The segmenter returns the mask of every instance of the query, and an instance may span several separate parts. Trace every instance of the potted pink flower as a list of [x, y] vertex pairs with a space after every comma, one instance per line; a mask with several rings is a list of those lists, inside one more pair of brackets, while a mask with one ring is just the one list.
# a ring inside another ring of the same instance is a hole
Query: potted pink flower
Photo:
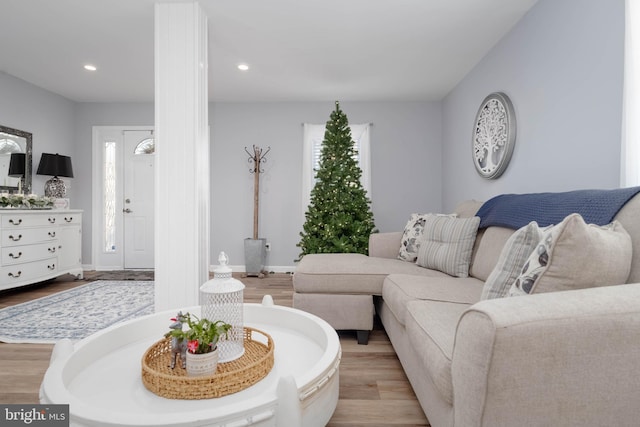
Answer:
[[232, 326], [220, 320], [214, 322], [205, 318], [201, 318], [189, 313], [182, 316], [182, 321], [187, 325], [188, 329], [173, 329], [166, 335], [176, 338], [184, 343], [186, 340], [186, 367], [188, 375], [193, 376], [209, 375], [215, 373], [217, 367], [218, 357], [217, 344], [221, 336], [226, 335]]

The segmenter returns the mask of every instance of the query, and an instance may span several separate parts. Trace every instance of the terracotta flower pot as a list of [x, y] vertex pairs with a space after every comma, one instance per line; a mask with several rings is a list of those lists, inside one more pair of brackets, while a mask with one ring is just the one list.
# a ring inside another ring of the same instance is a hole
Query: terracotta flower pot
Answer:
[[186, 368], [188, 376], [205, 376], [212, 375], [216, 372], [219, 356], [218, 347], [212, 352], [200, 354], [196, 354], [189, 352], [186, 353]]

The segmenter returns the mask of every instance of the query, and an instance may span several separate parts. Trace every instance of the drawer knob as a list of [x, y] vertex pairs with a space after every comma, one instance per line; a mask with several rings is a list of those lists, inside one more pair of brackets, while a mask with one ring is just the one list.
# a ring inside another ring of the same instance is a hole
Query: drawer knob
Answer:
[[17, 241], [21, 240], [22, 236], [21, 234], [16, 237], [12, 236], [14, 235], [9, 235], [9, 239], [15, 242], [16, 241]]
[[50, 218], [52, 217], [48, 218], [48, 221], [53, 224], [57, 221], [56, 220], [55, 218]]
[[9, 257], [13, 259], [17, 259], [21, 257], [22, 256], [22, 252], [20, 252], [16, 255], [12, 254], [14, 253], [9, 253]]
[[54, 253], [56, 252], [56, 248], [55, 247], [52, 247], [48, 248], [48, 250], [50, 253]]
[[70, 218], [64, 217], [64, 220], [69, 223], [70, 222], [74, 221], [73, 220], [73, 217], [68, 217]]
[[21, 271], [18, 271], [17, 274], [14, 274], [10, 272], [8, 274], [9, 277], [18, 278], [21, 276]]
[[20, 225], [22, 223], [22, 219], [18, 219], [17, 221], [14, 221], [14, 219], [9, 219], [9, 223], [10, 223], [14, 225]]
[[47, 268], [50, 270], [55, 270], [55, 264], [51, 264], [53, 265], [47, 265]]
[[49, 237], [55, 238], [54, 237], [56, 236], [56, 232], [55, 231], [53, 232], [49, 231], [51, 232], [48, 232]]

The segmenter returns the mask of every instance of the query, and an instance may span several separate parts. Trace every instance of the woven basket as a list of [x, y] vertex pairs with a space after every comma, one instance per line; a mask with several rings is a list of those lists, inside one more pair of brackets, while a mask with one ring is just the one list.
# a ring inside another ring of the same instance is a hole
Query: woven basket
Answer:
[[[245, 353], [239, 358], [229, 362], [219, 363], [215, 374], [210, 376], [196, 377], [188, 377], [185, 369], [177, 362], [175, 369], [170, 369], [171, 349], [170, 338], [166, 338], [157, 342], [146, 351], [142, 359], [142, 381], [146, 388], [152, 392], [165, 398], [190, 400], [195, 399], [206, 399], [224, 396], [246, 389], [263, 378], [271, 371], [274, 361], [274, 344], [272, 339], [268, 334], [256, 329], [244, 327], [244, 343]], [[267, 344], [254, 340], [252, 335], [257, 333], [266, 338]]]

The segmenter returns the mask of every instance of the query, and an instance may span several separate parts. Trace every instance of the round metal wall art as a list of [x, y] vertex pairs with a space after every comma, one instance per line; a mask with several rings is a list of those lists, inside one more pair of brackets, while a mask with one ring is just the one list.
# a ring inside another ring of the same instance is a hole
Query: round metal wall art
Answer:
[[504, 93], [496, 92], [487, 96], [483, 101], [478, 111], [475, 119], [472, 140], [472, 152], [474, 165], [478, 173], [486, 179], [497, 179], [506, 170], [512, 155], [516, 137], [516, 124], [513, 106], [509, 98]]

